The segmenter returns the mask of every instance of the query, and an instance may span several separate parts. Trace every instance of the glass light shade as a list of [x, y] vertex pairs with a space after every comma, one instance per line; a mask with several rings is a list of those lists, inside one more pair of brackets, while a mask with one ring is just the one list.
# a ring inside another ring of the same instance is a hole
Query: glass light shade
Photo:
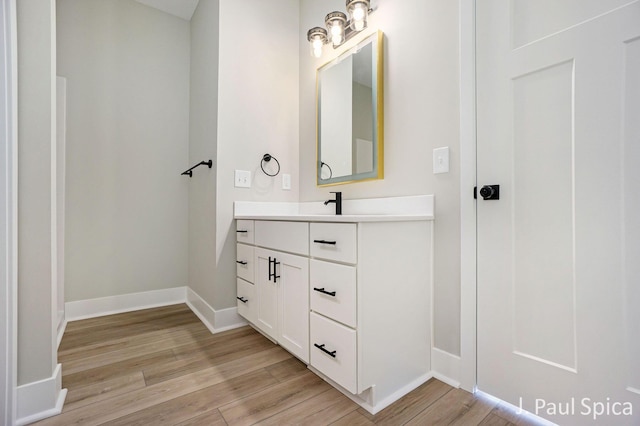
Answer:
[[318, 58], [322, 56], [323, 45], [327, 43], [327, 31], [323, 28], [318, 27], [314, 27], [308, 31], [307, 36], [308, 40], [310, 44], [310, 52], [312, 56]]
[[368, 19], [369, 1], [367, 0], [347, 0], [346, 6], [349, 14], [350, 24], [350, 28], [355, 31], [362, 31], [366, 27], [367, 17]]
[[345, 29], [345, 25], [347, 20], [345, 14], [341, 12], [332, 12], [327, 15], [325, 19], [326, 26], [329, 32], [329, 36], [334, 46], [338, 46], [344, 42]]

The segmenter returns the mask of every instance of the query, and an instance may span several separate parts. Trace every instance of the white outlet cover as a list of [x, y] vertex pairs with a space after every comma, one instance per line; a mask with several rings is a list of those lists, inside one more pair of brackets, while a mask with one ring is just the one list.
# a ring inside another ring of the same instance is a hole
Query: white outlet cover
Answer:
[[449, 172], [449, 147], [440, 147], [442, 148], [437, 148], [433, 150], [433, 173], [436, 174], [445, 173]]

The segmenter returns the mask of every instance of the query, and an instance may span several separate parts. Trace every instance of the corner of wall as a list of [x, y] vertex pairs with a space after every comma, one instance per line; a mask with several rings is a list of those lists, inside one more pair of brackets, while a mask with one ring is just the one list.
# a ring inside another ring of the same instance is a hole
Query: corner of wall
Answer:
[[61, 364], [57, 364], [53, 374], [50, 378], [18, 386], [16, 394], [17, 400], [17, 418], [16, 423], [18, 426], [25, 425], [53, 416], [60, 414], [67, 394], [67, 389], [62, 389], [62, 368]]
[[237, 312], [237, 308], [235, 307], [225, 309], [217, 310], [213, 308], [192, 289], [187, 288], [187, 304], [194, 313], [213, 334], [247, 325], [247, 322]]

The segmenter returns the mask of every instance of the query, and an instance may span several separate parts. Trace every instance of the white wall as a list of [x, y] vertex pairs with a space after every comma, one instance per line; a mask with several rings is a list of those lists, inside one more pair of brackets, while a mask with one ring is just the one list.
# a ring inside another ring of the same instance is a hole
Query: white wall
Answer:
[[15, 390], [16, 424], [26, 424], [60, 412], [66, 393], [61, 387], [61, 371], [57, 359], [56, 331], [57, 319], [56, 305], [57, 283], [57, 228], [56, 205], [57, 198], [56, 153], [56, 25], [54, 0], [21, 0], [17, 5], [18, 85], [18, 260], [17, 386]]
[[58, 0], [58, 74], [67, 79], [66, 301], [73, 301], [182, 286], [188, 283], [188, 198], [189, 178], [179, 174], [191, 166], [188, 155], [190, 35], [189, 22], [130, 0]]
[[196, 164], [201, 161], [212, 159], [215, 164], [211, 170], [202, 167], [196, 170], [189, 182], [189, 287], [210, 304], [214, 304], [216, 294], [214, 285], [216, 268], [216, 186], [218, 167], [216, 159], [217, 151], [218, 95], [218, 46], [219, 0], [200, 0], [191, 22], [191, 54], [189, 164]]
[[[343, 196], [348, 199], [423, 194], [435, 194], [436, 206], [435, 236], [434, 297], [435, 346], [457, 356], [460, 352], [460, 208], [459, 130], [459, 39], [458, 32], [459, 10], [458, 2], [437, 0], [378, 0], [378, 9], [372, 14], [369, 30], [382, 30], [385, 35], [384, 44], [385, 180], [339, 186], [331, 189], [343, 191]], [[327, 13], [334, 10], [344, 10], [344, 0], [301, 0], [300, 30], [300, 201], [326, 200], [329, 196], [327, 188], [316, 188], [315, 89], [315, 69], [341, 52], [326, 48], [323, 58], [315, 59], [309, 55], [305, 31], [314, 26], [321, 26]], [[449, 174], [432, 175], [432, 149], [448, 145], [451, 150], [451, 165]]]
[[[298, 92], [299, 0], [245, 0], [220, 0], [218, 104], [217, 163], [217, 196], [216, 215], [209, 218], [216, 223], [216, 249], [217, 271], [214, 286], [214, 300], [207, 300], [215, 309], [231, 307], [236, 305], [235, 229], [233, 219], [233, 202], [251, 200], [298, 201], [298, 175], [299, 99]], [[275, 178], [267, 177], [260, 169], [261, 156], [267, 152], [276, 157], [281, 164], [281, 173]], [[234, 169], [250, 170], [253, 180], [251, 189], [234, 188]], [[282, 173], [291, 173], [294, 185], [291, 191], [282, 191], [281, 186]]]
[[55, 8], [53, 0], [22, 0], [17, 2], [18, 54], [18, 150], [18, 311], [18, 386], [51, 378], [57, 361], [54, 318], [54, 293], [56, 281], [55, 180]]

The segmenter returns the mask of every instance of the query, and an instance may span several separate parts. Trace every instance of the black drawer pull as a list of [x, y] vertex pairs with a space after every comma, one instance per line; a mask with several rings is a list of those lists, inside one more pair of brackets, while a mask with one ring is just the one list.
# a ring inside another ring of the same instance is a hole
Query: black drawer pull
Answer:
[[330, 356], [334, 358], [336, 358], [336, 351], [329, 351], [323, 346], [325, 346], [324, 344], [320, 345], [314, 343], [314, 346]]
[[316, 240], [314, 240], [314, 243], [323, 244], [332, 245], [336, 245], [336, 241], [317, 240]]
[[246, 261], [236, 261], [237, 264], [246, 265], [249, 263]]
[[315, 288], [314, 286], [313, 290], [327, 295], [335, 297], [336, 296], [336, 292], [334, 291], [331, 292], [327, 291], [323, 288]]
[[240, 233], [248, 233], [248, 230], [238, 230], [235, 232]]
[[236, 298], [242, 302], [242, 303], [246, 304], [248, 301], [249, 300], [242, 297], [238, 297]]

